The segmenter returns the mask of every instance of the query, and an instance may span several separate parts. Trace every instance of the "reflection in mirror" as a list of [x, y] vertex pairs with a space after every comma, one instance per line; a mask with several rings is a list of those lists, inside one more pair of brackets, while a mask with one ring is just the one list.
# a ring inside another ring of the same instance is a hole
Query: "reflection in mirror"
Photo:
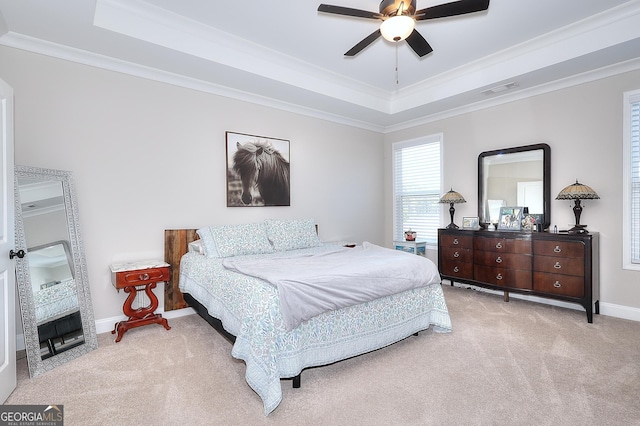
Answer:
[[[29, 269], [35, 305], [40, 345], [41, 357], [45, 359], [83, 343], [84, 339], [78, 305], [76, 286], [71, 267], [72, 263], [68, 241], [58, 241], [51, 243], [27, 249], [29, 260]], [[64, 332], [59, 331], [65, 326]], [[25, 223], [25, 230], [29, 228]]]
[[481, 223], [497, 223], [501, 206], [512, 206], [527, 207], [529, 215], [540, 215], [544, 230], [549, 227], [550, 219], [550, 147], [545, 143], [485, 152], [478, 156], [478, 213]]
[[20, 166], [16, 166], [16, 249], [26, 249], [27, 255], [16, 261], [17, 281], [29, 370], [32, 377], [40, 374], [96, 348], [97, 342], [82, 241], [79, 231], [79, 224], [75, 190], [71, 172]]
[[32, 288], [34, 292], [67, 282], [73, 279], [73, 275], [71, 267], [72, 263], [68, 241], [59, 241], [31, 248], [28, 249]]

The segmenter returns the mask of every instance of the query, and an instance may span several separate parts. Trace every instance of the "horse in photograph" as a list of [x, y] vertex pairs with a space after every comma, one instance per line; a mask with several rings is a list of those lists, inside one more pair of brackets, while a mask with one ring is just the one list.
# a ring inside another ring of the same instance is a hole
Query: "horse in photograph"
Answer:
[[290, 206], [289, 169], [289, 163], [270, 143], [250, 142], [242, 144], [238, 142], [234, 160], [233, 169], [240, 177], [242, 184], [242, 202], [246, 205], [250, 205], [252, 200], [251, 189], [256, 187], [266, 206]]

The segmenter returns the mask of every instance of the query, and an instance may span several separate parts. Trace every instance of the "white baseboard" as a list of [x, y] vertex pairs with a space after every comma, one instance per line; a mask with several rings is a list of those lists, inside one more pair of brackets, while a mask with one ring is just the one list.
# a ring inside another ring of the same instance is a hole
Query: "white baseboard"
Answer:
[[[624, 319], [636, 321], [640, 322], [640, 309], [609, 303], [600, 302], [599, 307], [600, 315], [604, 315]], [[517, 293], [509, 293], [509, 297], [512, 298], [536, 302], [570, 309], [583, 311], [584, 309], [581, 305], [557, 300]], [[454, 286], [459, 287], [472, 287], [474, 290], [487, 292], [492, 294], [503, 295], [503, 291], [494, 290], [463, 283], [454, 282]]]
[[[110, 332], [114, 329], [116, 323], [128, 319], [125, 315], [98, 320], [96, 322], [96, 332], [99, 334], [103, 333]], [[192, 308], [183, 308], [183, 309], [168, 311], [166, 312], [162, 310], [156, 310], [155, 313], [159, 313], [163, 315], [164, 318], [169, 319], [195, 314], [195, 310]]]
[[626, 306], [600, 302], [600, 314], [614, 317], [624, 319], [640, 322], [640, 309]]
[[[95, 321], [97, 334], [111, 332], [114, 328], [117, 322], [126, 320], [127, 316], [119, 316]], [[157, 310], [156, 313], [161, 313], [165, 319], [171, 319], [194, 314], [197, 312], [192, 308], [184, 308], [182, 309], [165, 312], [162, 310]], [[26, 349], [24, 337], [24, 334], [16, 334], [16, 351], [24, 350]]]

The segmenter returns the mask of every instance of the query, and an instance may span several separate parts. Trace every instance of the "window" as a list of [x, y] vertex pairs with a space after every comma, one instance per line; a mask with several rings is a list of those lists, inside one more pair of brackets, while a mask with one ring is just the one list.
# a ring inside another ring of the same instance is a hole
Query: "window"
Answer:
[[627, 269], [640, 270], [640, 90], [624, 93], [624, 128], [623, 132], [624, 156], [623, 171], [624, 169], [623, 220], [623, 268]]
[[399, 142], [393, 145], [394, 207], [394, 240], [404, 240], [404, 232], [410, 229], [417, 232], [417, 240], [426, 241], [428, 245], [437, 245], [437, 230], [440, 225], [441, 206], [439, 202], [441, 194], [441, 147], [442, 135], [440, 134], [409, 141]]

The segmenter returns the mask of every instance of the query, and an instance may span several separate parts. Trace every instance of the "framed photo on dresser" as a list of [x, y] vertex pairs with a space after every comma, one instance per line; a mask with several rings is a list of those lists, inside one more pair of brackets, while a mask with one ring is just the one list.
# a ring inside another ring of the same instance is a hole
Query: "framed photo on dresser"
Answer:
[[463, 217], [463, 229], [475, 229], [475, 230], [479, 229], [479, 217]]
[[520, 231], [522, 226], [522, 217], [523, 207], [501, 207], [498, 225], [498, 230]]

